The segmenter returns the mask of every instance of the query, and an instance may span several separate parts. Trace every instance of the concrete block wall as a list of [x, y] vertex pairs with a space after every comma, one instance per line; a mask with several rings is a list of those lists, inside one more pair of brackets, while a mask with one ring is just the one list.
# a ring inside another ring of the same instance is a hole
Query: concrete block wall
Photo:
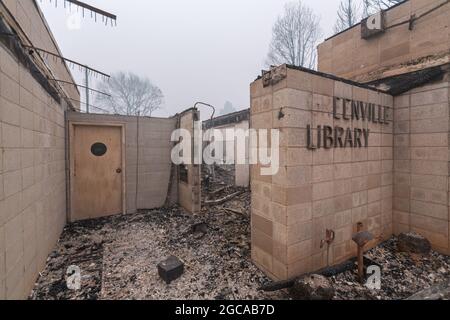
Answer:
[[[187, 164], [188, 176], [187, 182], [180, 180], [178, 184], [178, 201], [181, 206], [189, 212], [195, 214], [201, 212], [201, 165]], [[198, 110], [189, 110], [179, 115], [180, 119], [179, 128], [184, 129], [190, 132], [192, 137], [192, 143], [194, 146], [194, 121], [199, 121], [200, 115]], [[193, 149], [195, 154], [196, 150]]]
[[[67, 108], [66, 103], [59, 104], [36, 82], [28, 70], [23, 67], [9, 50], [0, 45], [0, 299], [21, 299], [27, 297], [39, 272], [44, 267], [48, 255], [55, 245], [66, 222], [65, 130], [64, 113]], [[2, 17], [19, 35], [23, 39], [28, 38], [32, 45], [53, 51], [58, 49], [34, 1], [30, 0], [6, 0], [0, 3], [0, 10]], [[68, 70], [63, 64], [48, 61], [48, 65], [54, 76], [69, 81], [73, 81]], [[78, 90], [66, 89], [71, 98], [79, 100]]]
[[[252, 260], [273, 279], [286, 279], [340, 262], [356, 254], [356, 246], [351, 239], [356, 230], [356, 226], [359, 221], [380, 240], [392, 236], [393, 155], [393, 123], [386, 125], [368, 123], [361, 120], [346, 121], [333, 119], [333, 96], [384, 105], [392, 108], [394, 100], [391, 96], [325, 77], [313, 72], [306, 72], [282, 66], [286, 70], [277, 73], [286, 74], [286, 78], [264, 88], [262, 78], [251, 83], [251, 127], [255, 129], [280, 129], [280, 170], [275, 176], [261, 176], [259, 165], [251, 165], [252, 207]], [[311, 150], [307, 148], [307, 125], [325, 125], [370, 129], [369, 148], [339, 148]], [[336, 237], [328, 252], [326, 247], [320, 248], [321, 240], [325, 239], [326, 229], [335, 230]], [[369, 245], [376, 245], [376, 240]]]
[[[172, 145], [170, 141], [172, 132], [176, 128], [177, 122], [175, 118], [154, 118], [110, 115], [86, 114], [75, 112], [70, 112], [67, 119], [71, 122], [99, 124], [118, 123], [125, 125], [125, 146], [126, 190], [126, 203], [127, 213], [133, 213], [140, 209], [150, 209], [162, 207], [166, 201], [169, 188], [169, 182], [171, 178], [171, 170], [172, 166], [171, 157], [171, 153]], [[172, 185], [176, 185], [176, 176], [174, 175]], [[178, 199], [171, 199], [172, 203]]]
[[[414, 22], [414, 28], [411, 32], [406, 24], [388, 30], [383, 34], [366, 40], [361, 38], [361, 28], [359, 24], [350, 29], [327, 40], [318, 46], [318, 67], [319, 71], [328, 73], [343, 77], [360, 81], [365, 81], [369, 73], [423, 57], [450, 52], [450, 4], [446, 4], [432, 13]], [[409, 0], [404, 3], [391, 9], [386, 12], [386, 26], [391, 26], [400, 22], [407, 21], [414, 14], [418, 16], [444, 2], [443, 0]], [[371, 80], [375, 80], [372, 76]]]
[[0, 46], [0, 254], [0, 299], [24, 298], [28, 295], [38, 273], [44, 266], [47, 257], [59, 237], [66, 220], [65, 150], [64, 105], [58, 105], [32, 77], [28, 70], [24, 69], [6, 49]]
[[433, 248], [443, 253], [450, 254], [449, 233], [449, 174], [449, 106], [449, 74], [442, 80], [413, 90], [395, 98], [394, 155], [395, 168], [394, 179], [394, 230], [396, 234], [403, 232], [414, 231], [426, 236], [432, 242]]

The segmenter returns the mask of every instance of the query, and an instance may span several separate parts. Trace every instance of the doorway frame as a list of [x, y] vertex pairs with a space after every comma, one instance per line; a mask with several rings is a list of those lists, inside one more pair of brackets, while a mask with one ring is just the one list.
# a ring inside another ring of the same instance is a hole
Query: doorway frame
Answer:
[[68, 153], [69, 171], [69, 181], [68, 185], [69, 189], [68, 195], [69, 195], [68, 203], [67, 220], [70, 222], [74, 222], [72, 209], [73, 207], [74, 178], [73, 176], [75, 165], [75, 160], [72, 154], [72, 150], [74, 150], [75, 144], [75, 126], [108, 127], [116, 127], [120, 128], [121, 132], [121, 142], [122, 148], [121, 152], [122, 172], [122, 212], [119, 214], [125, 215], [127, 206], [126, 199], [126, 177], [127, 173], [126, 168], [126, 137], [125, 133], [126, 127], [124, 123], [110, 122], [105, 122], [75, 121], [69, 121], [68, 125], [69, 133]]

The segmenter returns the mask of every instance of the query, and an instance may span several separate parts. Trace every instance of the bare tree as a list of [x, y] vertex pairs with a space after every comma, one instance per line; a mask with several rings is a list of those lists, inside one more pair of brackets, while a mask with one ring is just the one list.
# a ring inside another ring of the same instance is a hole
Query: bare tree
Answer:
[[364, 15], [367, 16], [388, 8], [392, 6], [400, 3], [406, 1], [404, 0], [363, 0], [364, 10]]
[[357, 24], [361, 19], [361, 15], [360, 11], [361, 7], [355, 0], [341, 0], [337, 14], [337, 20], [334, 27], [334, 31], [336, 34]]
[[279, 17], [273, 28], [273, 33], [268, 56], [268, 64], [277, 65], [286, 63], [288, 64], [310, 68], [315, 68], [317, 57], [316, 46], [321, 36], [320, 22], [320, 18], [314, 14], [312, 10], [308, 7], [303, 5], [301, 1], [289, 3], [285, 7], [284, 14]]
[[99, 86], [99, 90], [112, 96], [110, 97], [102, 95], [97, 96], [97, 101], [103, 108], [111, 111], [115, 114], [132, 115], [151, 116], [153, 112], [161, 108], [164, 97], [162, 91], [156, 86], [151, 83], [149, 79], [139, 77], [138, 75], [131, 73], [119, 72], [112, 75], [108, 81], [103, 81]]

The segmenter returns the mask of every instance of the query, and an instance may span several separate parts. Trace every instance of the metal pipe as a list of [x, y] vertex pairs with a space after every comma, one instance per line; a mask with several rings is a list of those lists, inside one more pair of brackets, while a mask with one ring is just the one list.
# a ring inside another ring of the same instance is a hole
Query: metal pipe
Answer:
[[364, 281], [364, 249], [365, 245], [374, 239], [374, 237], [371, 233], [367, 231], [363, 231], [364, 225], [360, 221], [357, 225], [357, 234], [355, 234], [352, 238], [352, 239], [357, 245], [357, 250], [358, 272], [358, 276], [361, 283], [365, 282]]
[[199, 105], [203, 105], [211, 108], [213, 111], [211, 118], [211, 120], [213, 119], [216, 111], [215, 107], [209, 104], [202, 102], [197, 102], [194, 104], [194, 108], [195, 108]]
[[[194, 109], [197, 108], [198, 105], [203, 105], [208, 107], [212, 109], [213, 111], [211, 117], [211, 121], [213, 120], [215, 115], [216, 111], [215, 107], [207, 103], [201, 102], [196, 102], [194, 105]], [[213, 180], [215, 180], [215, 169], [214, 164], [210, 167], [213, 167], [209, 170], [211, 171]]]
[[86, 103], [86, 113], [90, 114], [89, 113], [89, 70], [87, 69], [85, 69], [85, 83], [86, 89], [85, 87]]

